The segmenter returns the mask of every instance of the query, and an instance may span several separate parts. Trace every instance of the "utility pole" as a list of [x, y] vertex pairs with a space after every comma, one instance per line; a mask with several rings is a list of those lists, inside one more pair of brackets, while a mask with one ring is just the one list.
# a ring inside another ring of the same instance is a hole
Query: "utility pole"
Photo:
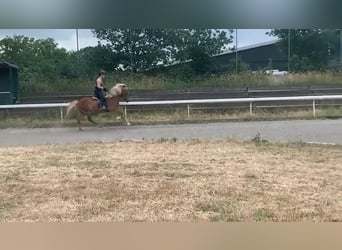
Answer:
[[342, 29], [339, 29], [340, 39], [340, 49], [339, 47], [340, 51], [340, 61], [342, 64]]
[[235, 61], [236, 59], [236, 73], [238, 73], [238, 47], [237, 43], [238, 37], [238, 31], [236, 28], [235, 41], [235, 45], [236, 49], [235, 47], [236, 51], [235, 52], [236, 56]]
[[77, 53], [78, 68], [78, 72], [80, 75], [80, 61], [79, 46], [79, 40], [78, 29], [76, 29], [76, 39]]
[[290, 63], [291, 57], [290, 52], [291, 54], [290, 41], [290, 29], [288, 29], [288, 73], [290, 73]]

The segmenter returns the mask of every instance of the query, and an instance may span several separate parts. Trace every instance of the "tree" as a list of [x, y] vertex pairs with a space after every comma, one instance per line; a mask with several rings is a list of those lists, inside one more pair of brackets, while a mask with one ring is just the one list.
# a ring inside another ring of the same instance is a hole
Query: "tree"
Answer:
[[21, 77], [21, 79], [28, 81], [38, 79], [36, 78], [43, 79], [52, 80], [63, 75], [66, 67], [70, 66], [66, 64], [69, 62], [69, 53], [64, 49], [58, 48], [56, 43], [52, 38], [44, 39], [37, 39], [21, 36], [14, 36], [13, 38], [7, 37], [0, 41], [0, 57], [5, 60], [15, 64], [19, 66]]
[[204, 29], [184, 29], [180, 30], [175, 30], [174, 38], [172, 39], [176, 41], [176, 52], [174, 58], [179, 61], [183, 61], [192, 60], [191, 65], [194, 71], [198, 73], [203, 73], [211, 69], [212, 65], [211, 57], [220, 53], [227, 49], [230, 42], [232, 42], [232, 30], [227, 30], [227, 32], [222, 30]]
[[226, 30], [200, 29], [181, 29], [177, 30], [174, 30], [173, 38], [172, 38], [175, 42], [176, 47], [176, 51], [175, 59], [184, 61], [185, 60], [193, 59], [191, 51], [195, 48], [201, 48], [203, 52], [210, 56], [217, 54], [224, 51], [232, 41], [232, 30]]
[[96, 29], [92, 31], [98, 39], [108, 41], [108, 46], [121, 60], [121, 64], [128, 65], [135, 71], [147, 69], [155, 66], [166, 61], [169, 54], [166, 38], [165, 30], [149, 29]]
[[117, 65], [120, 61], [118, 54], [115, 54], [110, 47], [106, 45], [101, 45], [100, 42], [97, 46], [93, 47], [87, 47], [82, 49], [78, 52], [74, 52], [75, 56], [79, 56], [80, 64], [80, 69], [83, 75], [87, 76], [92, 77], [97, 74], [100, 69], [107, 71], [112, 71]]
[[[327, 68], [329, 60], [336, 50], [336, 41], [337, 37], [336, 32], [331, 30], [317, 29], [291, 29], [290, 32], [290, 68], [295, 71], [319, 70], [323, 70]], [[288, 54], [288, 45], [289, 29], [274, 29], [268, 34], [279, 37], [281, 40], [281, 47], [284, 53]]]
[[[209, 57], [220, 52], [226, 48], [228, 44], [232, 41], [232, 37], [224, 31], [208, 29], [96, 29], [92, 31], [98, 39], [106, 41], [111, 49], [121, 57], [121, 63], [131, 66], [134, 71], [144, 70], [155, 67], [161, 64], [165, 65], [177, 61], [196, 60], [203, 61], [205, 57]], [[199, 63], [194, 63], [196, 69], [198, 69]], [[233, 31], [229, 30], [230, 34]]]

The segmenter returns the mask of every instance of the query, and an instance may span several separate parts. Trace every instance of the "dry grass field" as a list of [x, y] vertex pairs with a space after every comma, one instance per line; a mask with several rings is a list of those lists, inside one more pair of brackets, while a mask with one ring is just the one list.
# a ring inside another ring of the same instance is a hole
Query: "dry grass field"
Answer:
[[67, 145], [46, 145], [30, 147], [0, 147], [0, 222], [17, 221], [102, 221], [189, 221], [193, 222], [204, 221], [288, 221], [292, 222], [313, 221], [342, 221], [342, 146], [332, 146], [293, 144], [285, 145], [269, 144], [259, 140], [255, 142], [178, 140], [175, 138], [156, 141], [122, 141], [103, 143], [87, 143]]

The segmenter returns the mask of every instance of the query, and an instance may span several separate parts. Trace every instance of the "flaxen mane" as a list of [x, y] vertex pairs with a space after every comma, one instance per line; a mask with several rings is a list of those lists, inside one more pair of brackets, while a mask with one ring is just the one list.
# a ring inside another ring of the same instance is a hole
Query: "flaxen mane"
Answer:
[[121, 96], [123, 91], [126, 87], [127, 90], [127, 86], [126, 85], [122, 83], [119, 83], [117, 84], [109, 90], [106, 96], [107, 97], [109, 98], [115, 96]]

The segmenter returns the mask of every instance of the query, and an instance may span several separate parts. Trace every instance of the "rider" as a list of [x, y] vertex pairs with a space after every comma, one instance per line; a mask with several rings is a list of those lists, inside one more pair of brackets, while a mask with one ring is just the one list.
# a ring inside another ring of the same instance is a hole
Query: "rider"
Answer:
[[94, 96], [100, 100], [100, 107], [108, 112], [109, 111], [107, 105], [103, 92], [104, 90], [106, 93], [107, 89], [103, 87], [103, 83], [105, 78], [105, 71], [103, 70], [101, 70], [98, 75], [97, 80], [96, 78], [96, 83], [94, 91]]

